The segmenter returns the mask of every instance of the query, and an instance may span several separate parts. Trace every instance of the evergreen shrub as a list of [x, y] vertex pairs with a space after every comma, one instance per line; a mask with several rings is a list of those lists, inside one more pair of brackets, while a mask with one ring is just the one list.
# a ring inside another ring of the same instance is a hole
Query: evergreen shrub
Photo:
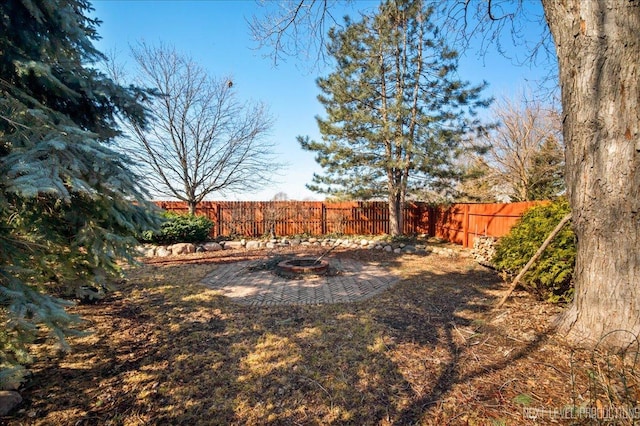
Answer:
[[158, 232], [148, 231], [144, 232], [140, 238], [143, 242], [159, 244], [190, 243], [201, 242], [207, 240], [213, 224], [211, 220], [204, 216], [197, 216], [168, 212], [162, 214], [162, 223]]
[[[121, 86], [109, 78], [98, 66], [105, 58], [92, 44], [98, 39], [97, 28], [99, 21], [94, 18], [90, 3], [85, 0], [0, 0], [0, 325], [0, 389], [11, 389], [23, 377], [34, 339], [51, 338], [63, 352], [70, 348], [64, 337], [78, 335], [79, 317], [65, 310], [72, 304], [59, 297], [96, 300], [109, 289], [111, 280], [122, 275], [122, 260], [133, 261], [136, 235], [157, 225], [141, 177], [132, 171], [133, 162], [123, 151], [115, 150], [114, 138], [122, 134], [117, 125], [121, 120], [143, 129], [152, 119], [143, 102], [155, 91], [130, 85]], [[54, 346], [47, 342], [46, 347], [54, 355]]]
[[[549, 204], [537, 206], [529, 209], [512, 229], [508, 235], [499, 240], [493, 262], [497, 269], [503, 272], [505, 278], [513, 279], [533, 256], [544, 241], [565, 215], [571, 211], [567, 199], [561, 198]], [[573, 285], [572, 281], [576, 252], [576, 240], [575, 235], [570, 226], [565, 226], [553, 240], [541, 256], [523, 277], [521, 284], [528, 290], [544, 300], [556, 303], [570, 301], [573, 296]]]

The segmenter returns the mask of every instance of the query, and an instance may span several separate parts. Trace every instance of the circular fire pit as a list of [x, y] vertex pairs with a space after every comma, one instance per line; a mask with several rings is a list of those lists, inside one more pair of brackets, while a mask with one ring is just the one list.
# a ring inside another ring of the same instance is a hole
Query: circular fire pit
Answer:
[[329, 267], [328, 261], [324, 260], [319, 260], [311, 258], [303, 258], [299, 259], [290, 259], [278, 263], [277, 268], [278, 272], [290, 276], [321, 275], [326, 273]]

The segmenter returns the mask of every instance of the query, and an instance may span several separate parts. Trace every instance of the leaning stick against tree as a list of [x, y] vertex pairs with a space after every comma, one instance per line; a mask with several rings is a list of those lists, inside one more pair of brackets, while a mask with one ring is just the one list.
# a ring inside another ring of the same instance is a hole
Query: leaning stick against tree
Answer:
[[546, 239], [537, 251], [520, 272], [516, 277], [512, 283], [509, 289], [498, 304], [496, 305], [495, 309], [500, 308], [506, 301], [513, 292], [517, 286], [520, 280], [529, 269], [538, 259], [551, 242], [560, 231], [571, 218], [571, 212], [562, 218], [562, 219]]

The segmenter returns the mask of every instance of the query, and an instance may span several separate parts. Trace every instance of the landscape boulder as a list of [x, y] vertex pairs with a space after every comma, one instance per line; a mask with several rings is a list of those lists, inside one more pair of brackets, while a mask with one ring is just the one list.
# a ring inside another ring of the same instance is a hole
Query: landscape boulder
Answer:
[[205, 251], [219, 251], [223, 249], [221, 245], [219, 243], [215, 242], [207, 242], [201, 247], [203, 247]]
[[242, 241], [228, 241], [224, 242], [224, 248], [225, 250], [232, 249], [239, 249], [243, 248], [244, 244], [244, 240], [240, 240]]
[[169, 248], [163, 246], [159, 246], [155, 251], [155, 255], [158, 257], [165, 257], [170, 256], [172, 255], [172, 251], [168, 249]]
[[152, 245], [142, 245], [144, 246], [139, 246], [136, 248], [136, 252], [141, 256], [148, 257], [152, 257], [156, 255], [156, 251], [157, 247]]
[[257, 250], [263, 248], [264, 244], [264, 242], [251, 240], [252, 241], [247, 241], [245, 247], [248, 250]]
[[22, 397], [18, 392], [14, 391], [0, 391], [0, 417], [5, 416], [18, 406], [22, 401]]
[[167, 247], [168, 251], [169, 249], [173, 255], [179, 255], [195, 253], [196, 251], [196, 247], [194, 244], [188, 243], [177, 243]]

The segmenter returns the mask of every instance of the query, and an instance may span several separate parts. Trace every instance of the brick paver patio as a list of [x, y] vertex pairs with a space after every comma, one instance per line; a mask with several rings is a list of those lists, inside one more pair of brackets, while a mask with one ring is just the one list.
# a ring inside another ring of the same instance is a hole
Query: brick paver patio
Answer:
[[203, 279], [203, 284], [212, 289], [219, 290], [227, 297], [240, 303], [259, 306], [312, 304], [324, 304], [353, 302], [367, 299], [381, 292], [399, 281], [399, 278], [383, 267], [371, 262], [361, 262], [353, 259], [331, 258], [329, 263], [341, 274], [312, 277], [301, 279], [289, 279], [276, 275], [273, 271], [265, 270], [251, 271], [250, 266], [255, 265], [255, 261], [244, 261], [221, 265]]

